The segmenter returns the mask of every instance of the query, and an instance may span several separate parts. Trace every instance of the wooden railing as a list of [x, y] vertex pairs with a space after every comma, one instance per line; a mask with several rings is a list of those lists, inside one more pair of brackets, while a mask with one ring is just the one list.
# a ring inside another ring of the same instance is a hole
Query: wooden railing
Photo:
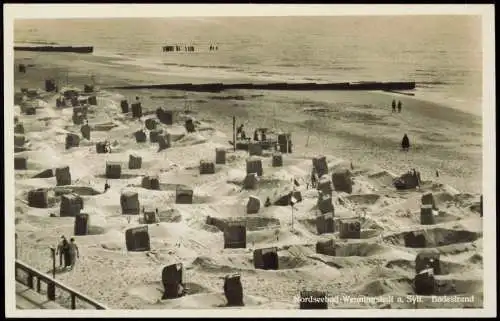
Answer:
[[[52, 301], [55, 301], [56, 295], [56, 287], [70, 294], [71, 301], [71, 309], [76, 309], [76, 299], [87, 303], [99, 310], [109, 309], [107, 307], [93, 300], [81, 293], [59, 282], [53, 278], [37, 270], [18, 260], [15, 261], [15, 269], [16, 281], [17, 281], [40, 293], [41, 291], [41, 282], [44, 282], [47, 286], [47, 298]], [[18, 272], [19, 270], [23, 271], [28, 277], [24, 280], [18, 277]], [[34, 286], [35, 277], [36, 279], [36, 290]]]

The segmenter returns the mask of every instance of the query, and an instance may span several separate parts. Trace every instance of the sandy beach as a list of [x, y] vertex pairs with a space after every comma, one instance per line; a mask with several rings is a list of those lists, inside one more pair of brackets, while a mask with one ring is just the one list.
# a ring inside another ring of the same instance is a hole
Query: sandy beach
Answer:
[[[240, 273], [246, 308], [298, 309], [294, 298], [303, 289], [326, 291], [330, 297], [345, 295], [375, 297], [413, 295], [412, 285], [415, 274], [415, 258], [421, 249], [405, 245], [405, 233], [422, 230], [428, 247], [440, 252], [441, 274], [436, 276], [438, 295], [474, 296], [473, 302], [459, 303], [434, 302], [429, 295], [417, 305], [407, 302], [331, 302], [328, 308], [411, 308], [482, 307], [483, 288], [482, 243], [482, 218], [477, 210], [482, 187], [482, 124], [479, 116], [401, 95], [373, 92], [313, 92], [227, 91], [220, 93], [190, 93], [154, 90], [110, 90], [105, 88], [127, 84], [203, 82], [210, 79], [156, 75], [137, 67], [114, 66], [100, 56], [82, 62], [77, 55], [16, 53], [15, 64], [27, 64], [27, 73], [15, 72], [14, 91], [19, 93], [22, 88], [41, 88], [35, 115], [26, 115], [20, 106], [14, 106], [14, 113], [24, 128], [25, 150], [13, 155], [27, 158], [27, 169], [15, 171], [16, 219], [19, 259], [50, 275], [52, 264], [48, 247], [56, 245], [61, 235], [73, 236], [75, 218], [59, 216], [61, 197], [54, 177], [33, 178], [44, 170], [70, 166], [71, 185], [66, 188], [81, 196], [90, 219], [89, 235], [75, 237], [81, 257], [72, 271], [57, 273], [57, 279], [113, 309], [163, 309], [224, 307], [226, 301], [223, 290], [224, 275]], [[352, 193], [333, 191], [334, 216], [338, 219], [356, 217], [361, 224], [361, 239], [340, 239], [338, 231], [319, 235], [316, 228], [318, 190], [309, 186], [313, 157], [326, 156], [329, 175], [342, 168], [351, 170], [354, 183]], [[255, 128], [266, 127], [292, 134], [293, 154], [283, 154], [283, 167], [273, 167], [271, 155], [260, 156], [263, 174], [257, 190], [243, 190], [248, 152], [231, 148], [233, 115], [251, 137]], [[90, 82], [90, 75], [95, 75], [97, 106], [88, 106], [88, 122], [91, 128], [91, 140], [81, 138], [80, 126], [72, 122], [73, 107], [56, 108], [57, 94], [44, 92], [44, 79], [57, 78], [60, 89], [66, 86], [80, 88]], [[159, 210], [160, 224], [147, 224], [152, 250], [141, 252], [126, 251], [125, 230], [143, 224], [141, 215], [122, 215], [119, 196], [125, 191], [137, 192], [141, 209]], [[133, 133], [144, 128], [145, 119], [156, 118], [155, 111], [159, 106], [174, 111], [174, 125], [156, 124], [173, 138], [172, 146], [159, 152], [157, 143], [137, 143]], [[247, 247], [243, 249], [224, 249], [223, 231], [207, 223], [207, 217], [245, 222]], [[162, 268], [173, 263], [183, 263], [184, 281], [189, 289], [186, 296], [163, 301]], [[277, 247], [280, 270], [262, 270], [254, 268], [253, 249]], [[290, 192], [295, 178], [303, 200], [295, 205], [292, 218], [290, 206], [262, 206], [267, 197], [275, 199]], [[423, 182], [419, 189], [397, 190], [392, 184], [393, 179], [412, 169], [420, 171]], [[437, 208], [434, 225], [420, 225], [421, 197], [432, 191]], [[214, 174], [199, 175], [200, 160], [214, 161], [216, 148], [227, 149], [226, 164], [216, 164]], [[28, 207], [28, 191], [46, 187], [49, 191], [49, 208]], [[139, 120], [121, 112], [120, 101], [126, 99], [131, 103], [136, 96], [140, 97], [144, 116]], [[316, 253], [316, 242], [334, 238], [343, 255], [332, 256]], [[178, 183], [193, 188], [193, 204], [175, 204], [175, 190]], [[122, 169], [121, 179], [105, 179], [106, 162], [119, 162]], [[140, 185], [144, 176], [158, 176], [161, 190], [146, 190]], [[257, 214], [247, 214], [246, 206], [250, 196], [258, 197], [262, 205]], [[76, 133], [81, 139], [78, 147], [64, 149], [67, 133]], [[96, 143], [106, 140], [111, 143], [112, 153], [96, 154]], [[129, 154], [142, 156], [141, 169], [128, 169]], [[408, 153], [400, 151], [401, 137], [407, 133], [413, 146]], [[403, 102], [403, 113], [391, 114], [390, 104], [393, 98]], [[196, 120], [196, 133], [187, 133], [183, 123], [188, 116]], [[112, 187], [104, 193], [105, 181]], [[61, 302], [69, 299], [61, 295]]]

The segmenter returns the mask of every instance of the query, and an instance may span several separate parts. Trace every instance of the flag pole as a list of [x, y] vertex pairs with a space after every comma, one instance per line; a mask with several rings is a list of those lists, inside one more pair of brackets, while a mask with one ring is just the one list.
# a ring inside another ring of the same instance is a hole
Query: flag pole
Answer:
[[237, 117], [233, 116], [233, 151], [236, 152], [236, 118]]
[[[294, 230], [294, 209], [295, 199], [294, 195], [295, 189], [295, 185], [294, 183], [295, 177], [292, 181], [292, 194], [290, 198], [290, 201], [292, 209], [292, 215], [291, 219], [292, 219], [291, 223], [291, 227], [292, 233]], [[288, 146], [287, 147], [288, 149]]]

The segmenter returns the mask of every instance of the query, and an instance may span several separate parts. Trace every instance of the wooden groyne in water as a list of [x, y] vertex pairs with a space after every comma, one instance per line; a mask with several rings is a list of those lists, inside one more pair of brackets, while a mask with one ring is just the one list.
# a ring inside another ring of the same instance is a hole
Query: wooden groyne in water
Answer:
[[93, 47], [91, 46], [14, 46], [14, 51], [24, 51], [47, 52], [57, 52], [78, 53], [93, 53]]
[[264, 84], [244, 83], [229, 84], [217, 83], [194, 84], [190, 83], [178, 84], [139, 85], [111, 87], [107, 89], [153, 89], [176, 90], [188, 91], [207, 92], [219, 92], [230, 89], [270, 90], [308, 91], [327, 90], [373, 90], [390, 91], [411, 90], [415, 89], [416, 82], [366, 82], [352, 83], [347, 82], [343, 83], [268, 83]]

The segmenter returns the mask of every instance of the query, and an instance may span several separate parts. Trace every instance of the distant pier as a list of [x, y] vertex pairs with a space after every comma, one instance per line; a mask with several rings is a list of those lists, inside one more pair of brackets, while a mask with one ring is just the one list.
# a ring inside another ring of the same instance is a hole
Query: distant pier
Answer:
[[24, 51], [47, 52], [63, 52], [76, 53], [80, 53], [84, 54], [93, 53], [93, 46], [14, 46], [14, 51]]
[[351, 83], [347, 82], [343, 83], [286, 83], [267, 83], [263, 84], [245, 83], [228, 84], [218, 83], [192, 84], [193, 83], [173, 84], [143, 85], [136, 85], [112, 87], [108, 89], [153, 89], [176, 90], [199, 92], [219, 92], [230, 89], [270, 90], [306, 91], [331, 90], [335, 90], [339, 91], [346, 90], [374, 90], [389, 91], [414, 90], [416, 86], [416, 82], [367, 82]]

